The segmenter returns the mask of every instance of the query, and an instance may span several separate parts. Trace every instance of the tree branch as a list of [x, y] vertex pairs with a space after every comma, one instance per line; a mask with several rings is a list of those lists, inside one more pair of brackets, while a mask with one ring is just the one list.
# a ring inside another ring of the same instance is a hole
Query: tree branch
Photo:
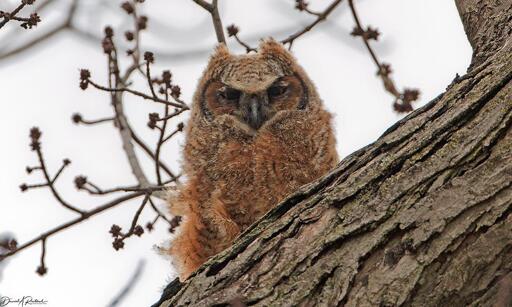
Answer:
[[120, 306], [121, 304], [132, 290], [136, 284], [139, 280], [142, 274], [145, 267], [145, 260], [140, 260], [138, 263], [136, 268], [132, 275], [126, 284], [121, 290], [115, 297], [108, 306], [113, 307]]
[[315, 14], [317, 17], [314, 21], [302, 29], [298, 31], [286, 38], [280, 41], [284, 44], [289, 44], [289, 46], [290, 50], [292, 45], [295, 40], [308, 32], [312, 29], [317, 25], [323, 21], [326, 20], [329, 15], [343, 0], [335, 0], [323, 11], [320, 13]]
[[94, 216], [127, 201], [141, 196], [147, 194], [147, 191], [143, 191], [139, 192], [134, 192], [123, 196], [108, 202], [106, 204], [99, 206], [94, 209], [85, 212], [80, 216], [68, 222], [58, 226], [50, 230], [45, 232], [39, 236], [21, 245], [15, 249], [3, 255], [0, 255], [0, 261], [17, 253], [27, 248], [40, 241], [46, 240], [48, 238], [62, 231], [86, 220], [93, 216]]
[[36, 0], [22, 0], [20, 4], [12, 11], [10, 13], [2, 11], [0, 11], [0, 17], [4, 19], [0, 23], [0, 29], [8, 23], [9, 21], [14, 20], [24, 22], [20, 25], [25, 28], [32, 28], [32, 26], [36, 26], [39, 21], [40, 21], [39, 16], [35, 13], [31, 14], [30, 18], [17, 17], [17, 14], [27, 5], [32, 5]]
[[[28, 50], [37, 45], [55, 36], [64, 30], [70, 29], [74, 28], [73, 27], [72, 23], [75, 16], [78, 4], [78, 0], [73, 0], [68, 10], [67, 16], [64, 21], [53, 28], [47, 31], [33, 39], [12, 50], [5, 52], [0, 53], [0, 60], [3, 60], [7, 58], [22, 52]], [[53, 1], [47, 1], [39, 5], [41, 9]]]
[[415, 89], [406, 89], [402, 92], [398, 91], [393, 80], [390, 76], [392, 71], [390, 64], [381, 64], [368, 41], [372, 39], [377, 40], [380, 33], [375, 29], [369, 27], [365, 31], [362, 26], [354, 5], [353, 0], [348, 0], [350, 9], [356, 25], [351, 34], [354, 36], [360, 36], [362, 39], [370, 55], [378, 70], [377, 74], [382, 80], [385, 90], [389, 93], [394, 96], [395, 100], [393, 104], [395, 111], [402, 113], [406, 113], [413, 110], [411, 103], [415, 101], [419, 98], [419, 90]]
[[[344, 159], [333, 171], [289, 196], [248, 229], [227, 249], [212, 258], [183, 283], [176, 280], [168, 285], [161, 300], [154, 306], [207, 305], [226, 305], [239, 297], [246, 305], [349, 306], [433, 306], [464, 305], [493, 306], [497, 299], [509, 299], [510, 282], [498, 283], [503, 276], [509, 273], [512, 265], [512, 103], [512, 36], [508, 33], [502, 46], [476, 68], [452, 83], [443, 94], [389, 128], [378, 140]], [[506, 19], [496, 18], [492, 27], [483, 31], [499, 31], [512, 16], [511, 9]], [[484, 6], [490, 2], [480, 0]]]
[[194, 2], [203, 8], [211, 14], [213, 24], [218, 42], [226, 44], [222, 23], [218, 9], [218, 0], [212, 0], [212, 3], [209, 3], [203, 0], [193, 0]]

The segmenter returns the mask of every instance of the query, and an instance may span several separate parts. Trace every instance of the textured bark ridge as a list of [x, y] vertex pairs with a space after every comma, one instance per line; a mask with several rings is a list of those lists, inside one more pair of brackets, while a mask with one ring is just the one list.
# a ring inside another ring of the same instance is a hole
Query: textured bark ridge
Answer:
[[246, 231], [232, 246], [206, 263], [185, 284], [171, 283], [165, 291], [160, 306], [229, 306], [233, 301], [260, 306], [410, 306], [490, 306], [508, 303], [512, 280], [512, 44], [510, 33], [512, 1], [462, 0], [457, 4], [469, 38], [475, 50], [474, 61], [468, 74], [455, 80], [442, 95], [391, 127], [379, 140], [347, 157], [328, 175], [294, 193]]
[[477, 65], [484, 61], [499, 48], [500, 48], [509, 37], [512, 30], [512, 7], [509, 0], [458, 0], [455, 1], [465, 29], [468, 39], [474, 50], [472, 66]]

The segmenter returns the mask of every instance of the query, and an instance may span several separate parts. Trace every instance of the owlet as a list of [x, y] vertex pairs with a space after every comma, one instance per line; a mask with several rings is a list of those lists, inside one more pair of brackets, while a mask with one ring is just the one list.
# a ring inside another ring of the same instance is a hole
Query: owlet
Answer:
[[257, 53], [242, 55], [232, 55], [223, 44], [217, 47], [197, 87], [193, 101], [191, 117], [187, 124], [183, 171], [187, 181], [178, 188], [169, 199], [170, 212], [175, 215], [182, 215], [184, 219], [176, 237], [168, 251], [180, 272], [180, 279], [184, 280], [209, 258], [229, 246], [240, 233], [297, 188], [318, 178], [336, 165], [338, 161], [330, 113], [326, 111], [313, 84], [291, 54], [279, 43], [272, 39], [261, 42]]

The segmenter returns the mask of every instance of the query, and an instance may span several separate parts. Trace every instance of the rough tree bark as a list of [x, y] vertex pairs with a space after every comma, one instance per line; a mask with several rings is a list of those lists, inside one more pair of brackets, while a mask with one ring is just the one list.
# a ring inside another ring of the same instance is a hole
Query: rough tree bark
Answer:
[[443, 94], [397, 123], [375, 142], [346, 158], [328, 175], [293, 194], [246, 231], [231, 247], [212, 259], [184, 284], [175, 281], [167, 287], [160, 306], [228, 306], [234, 301], [261, 306], [400, 306], [490, 306], [509, 303], [512, 278], [512, 0], [455, 0], [474, 54], [472, 64], [465, 76], [456, 78]]

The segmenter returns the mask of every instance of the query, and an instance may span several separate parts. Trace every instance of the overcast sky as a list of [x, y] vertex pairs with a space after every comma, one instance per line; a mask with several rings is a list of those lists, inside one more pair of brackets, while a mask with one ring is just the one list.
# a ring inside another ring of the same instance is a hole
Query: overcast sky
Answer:
[[[36, 155], [29, 150], [28, 130], [35, 125], [42, 129], [43, 150], [49, 167], [54, 173], [59, 167], [63, 158], [70, 158], [72, 163], [59, 180], [58, 188], [66, 199], [84, 210], [93, 208], [107, 199], [88, 196], [75, 190], [72, 180], [76, 175], [83, 174], [102, 187], [134, 184], [117, 132], [110, 124], [88, 127], [73, 125], [70, 119], [72, 113], [79, 112], [90, 119], [112, 116], [108, 95], [94, 90], [81, 91], [78, 86], [78, 72], [80, 68], [89, 68], [95, 80], [106, 84], [106, 60], [98, 43], [67, 33], [63, 33], [34, 50], [0, 62], [0, 137], [3, 145], [0, 151], [0, 233], [7, 231], [14, 233], [21, 244], [44, 231], [76, 217], [59, 205], [45, 189], [21, 193], [18, 187], [21, 182], [36, 183], [42, 181], [38, 175], [26, 175], [24, 166], [37, 164]], [[49, 306], [105, 306], [130, 278], [141, 258], [147, 261], [140, 280], [122, 306], [147, 306], [157, 300], [164, 285], [176, 276], [168, 260], [156, 254], [153, 247], [170, 238], [164, 223], [157, 224], [155, 231], [140, 238], [127, 239], [124, 249], [117, 252], [112, 249], [108, 231], [113, 222], [127, 229], [140, 200], [116, 208], [48, 239], [46, 260], [48, 275], [41, 277], [34, 273], [39, 263], [41, 245], [37, 244], [12, 258], [2, 274], [0, 294], [14, 298], [26, 295], [47, 299]], [[402, 117], [391, 111], [392, 97], [384, 91], [381, 82], [375, 75], [376, 69], [361, 41], [350, 36], [353, 20], [344, 2], [326, 22], [297, 41], [293, 47], [293, 52], [316, 85], [328, 109], [335, 114], [335, 127], [339, 153], [343, 157], [374, 141], [391, 125]], [[453, 1], [439, 0], [361, 0], [356, 2], [362, 23], [378, 28], [382, 34], [379, 42], [373, 44], [381, 61], [391, 63], [397, 88], [416, 87], [422, 91], [418, 107], [442, 93], [457, 73], [463, 75], [470, 61], [471, 49], [467, 42]], [[184, 100], [189, 101], [216, 39], [207, 14], [190, 0], [150, 0], [142, 8], [150, 18], [150, 30], [142, 39], [143, 50], [151, 49], [165, 54], [163, 58], [156, 57], [157, 69], [170, 69], [177, 84], [181, 85]], [[241, 28], [240, 36], [247, 39], [254, 45], [259, 37], [275, 34], [278, 39], [300, 28], [314, 18], [294, 10], [294, 0], [239, 1], [221, 0], [221, 14], [225, 27], [233, 22]], [[110, 24], [123, 29], [127, 25], [99, 0], [83, 0], [87, 4], [79, 8], [78, 25], [94, 35], [101, 35], [104, 25]], [[147, 113], [161, 110], [147, 102], [136, 99], [127, 99], [126, 110], [130, 121], [147, 143], [156, 144], [156, 133], [146, 127]], [[66, 5], [55, 7], [54, 12], [42, 15], [43, 23], [29, 32], [19, 32], [20, 40], [40, 33], [57, 22]], [[163, 157], [174, 170], [179, 171], [180, 147], [184, 140], [180, 137], [163, 151]], [[0, 31], [0, 46], [6, 42], [6, 33], [18, 25], [11, 23]], [[153, 164], [141, 154], [142, 164], [152, 179]], [[139, 221], [144, 224], [155, 216], [152, 211], [144, 210]], [[311, 8], [321, 10], [331, 1], [312, 1]], [[244, 52], [230, 38], [229, 45], [234, 52]], [[122, 1], [109, 0], [110, 6], [115, 9]]]

